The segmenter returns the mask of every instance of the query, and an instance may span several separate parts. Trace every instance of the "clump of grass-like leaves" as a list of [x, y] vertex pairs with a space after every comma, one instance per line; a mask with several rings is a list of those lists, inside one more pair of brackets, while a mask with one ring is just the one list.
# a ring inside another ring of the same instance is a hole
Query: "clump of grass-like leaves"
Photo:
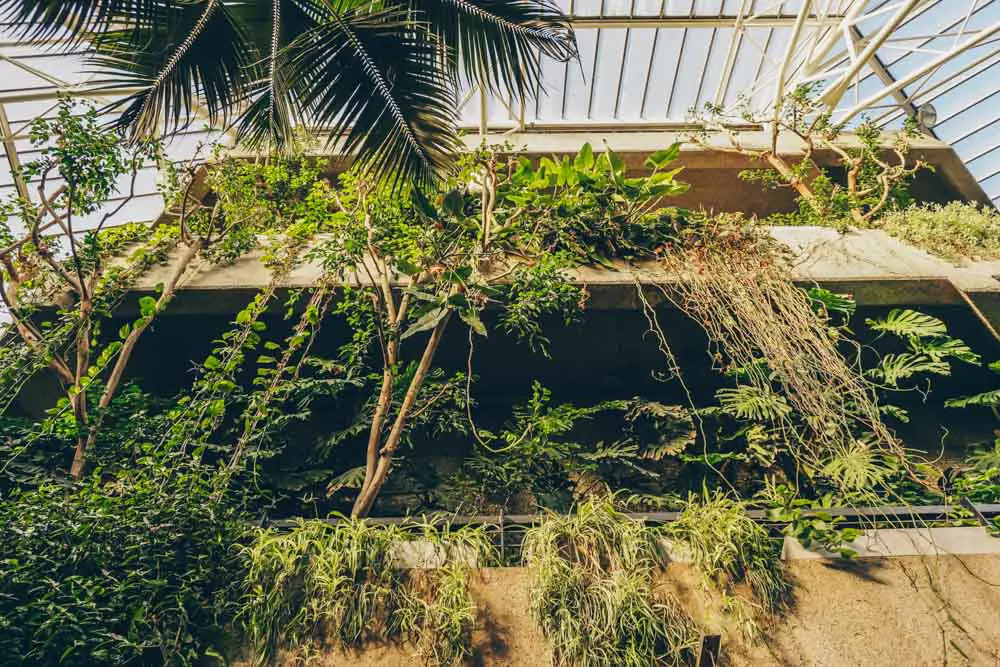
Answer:
[[552, 644], [554, 663], [558, 665], [623, 667], [686, 663], [694, 653], [701, 635], [692, 620], [673, 599], [654, 596], [653, 579], [661, 561], [655, 533], [642, 524], [616, 511], [609, 499], [594, 499], [581, 504], [574, 515], [551, 515], [526, 533], [524, 547], [532, 578], [532, 612]]
[[780, 547], [769, 536], [766, 530], [747, 515], [745, 505], [721, 492], [711, 493], [707, 491], [701, 497], [692, 495], [678, 520], [667, 525], [662, 531], [668, 539], [685, 547], [699, 571], [726, 597], [727, 607], [740, 620], [743, 632], [750, 637], [757, 636], [759, 629], [743, 599], [730, 595], [738, 584], [747, 584], [756, 607], [767, 613], [776, 613], [782, 610], [789, 599], [791, 588], [780, 559]]
[[970, 202], [952, 202], [944, 205], [934, 204], [917, 205], [889, 213], [874, 225], [883, 229], [888, 233], [949, 261], [958, 262], [965, 260], [988, 260], [1000, 258], [1000, 214], [991, 208]]
[[[440, 524], [381, 525], [346, 519], [336, 523], [300, 520], [293, 529], [283, 532], [262, 529], [244, 552], [248, 569], [246, 581], [247, 597], [242, 621], [255, 664], [273, 663], [282, 649], [298, 655], [325, 644], [355, 648], [367, 641], [408, 640], [429, 664], [448, 665], [459, 663], [469, 653], [469, 636], [475, 620], [475, 606], [468, 592], [466, 569], [493, 559], [493, 548], [483, 529], [466, 528], [453, 530]], [[409, 546], [431, 560], [434, 567], [409, 571], [399, 559], [400, 550]]]

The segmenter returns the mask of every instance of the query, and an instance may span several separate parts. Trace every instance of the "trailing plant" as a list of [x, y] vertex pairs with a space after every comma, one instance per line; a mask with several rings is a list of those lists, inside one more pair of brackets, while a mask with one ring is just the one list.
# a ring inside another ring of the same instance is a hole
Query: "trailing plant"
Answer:
[[901, 444], [883, 421], [875, 387], [861, 376], [837, 347], [844, 339], [841, 330], [830, 322], [831, 308], [838, 307], [828, 294], [801, 291], [791, 280], [787, 263], [765, 232], [736, 216], [709, 218], [689, 231], [683, 244], [662, 250], [659, 262], [677, 281], [663, 293], [704, 328], [720, 360], [736, 375], [741, 386], [720, 393], [721, 409], [741, 418], [756, 418], [773, 422], [772, 428], [788, 445], [787, 453], [803, 468], [811, 467], [862, 442], [877, 455], [901, 453]]
[[770, 538], [766, 529], [747, 515], [745, 504], [720, 491], [710, 492], [706, 489], [700, 496], [692, 495], [677, 520], [664, 526], [664, 536], [683, 544], [702, 573], [725, 592], [732, 592], [734, 586], [741, 583], [747, 584], [754, 599], [766, 613], [781, 611], [789, 600], [790, 586], [780, 559], [780, 545]]
[[557, 665], [615, 665], [686, 664], [696, 653], [700, 636], [693, 622], [674, 599], [654, 594], [653, 579], [663, 564], [654, 532], [615, 510], [610, 499], [595, 499], [581, 503], [573, 515], [548, 515], [542, 522], [528, 530], [524, 539], [524, 554], [532, 579], [532, 612], [553, 647], [553, 663]]
[[[475, 607], [469, 596], [466, 569], [487, 564], [495, 558], [493, 548], [483, 528], [451, 528], [446, 524], [429, 522], [394, 525], [371, 524], [342, 517], [333, 522], [300, 520], [289, 530], [260, 529], [243, 553], [247, 568], [242, 625], [246, 631], [255, 664], [274, 664], [282, 650], [298, 657], [328, 643], [343, 647], [358, 647], [371, 640], [384, 641], [406, 639], [429, 664], [458, 665], [469, 653], [469, 634], [475, 622]], [[414, 569], [405, 562], [406, 554], [423, 554], [431, 569]]]

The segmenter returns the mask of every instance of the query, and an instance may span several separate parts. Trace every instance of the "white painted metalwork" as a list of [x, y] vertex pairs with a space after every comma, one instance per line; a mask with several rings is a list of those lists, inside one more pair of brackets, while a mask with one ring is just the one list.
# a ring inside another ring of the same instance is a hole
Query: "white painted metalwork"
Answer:
[[[795, 87], [810, 83], [834, 112], [834, 119], [855, 122], [866, 116], [883, 127], [896, 127], [922, 105], [932, 103], [940, 116], [932, 132], [952, 144], [995, 202], [1000, 202], [1000, 137], [997, 104], [1000, 99], [1000, 0], [561, 0], [576, 30], [581, 61], [565, 64], [542, 59], [543, 87], [526, 103], [465, 90], [459, 97], [463, 125], [484, 132], [528, 132], [579, 127], [674, 128], [689, 121], [691, 110], [707, 103], [732, 108], [744, 97], [757, 114], [767, 114]], [[84, 54], [78, 50], [63, 53], [60, 35], [29, 45], [19, 44], [8, 26], [0, 25], [0, 143], [7, 158], [0, 165], [0, 192], [31, 192], [30, 184], [16, 178], [18, 165], [32, 157], [24, 132], [32, 118], [51, 113], [58, 94], [107, 99], [100, 81], [84, 74]], [[140, 202], [122, 213], [119, 219], [154, 217], [159, 205], [152, 166]], [[218, 136], [192, 131], [173, 139], [171, 158], [186, 159], [199, 143]]]

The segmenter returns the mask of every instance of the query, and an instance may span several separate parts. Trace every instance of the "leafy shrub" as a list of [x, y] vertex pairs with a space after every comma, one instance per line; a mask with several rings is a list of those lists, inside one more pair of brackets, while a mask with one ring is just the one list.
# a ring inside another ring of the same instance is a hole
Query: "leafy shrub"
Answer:
[[[468, 638], [475, 620], [475, 607], [468, 593], [465, 570], [469, 565], [491, 561], [494, 549], [482, 529], [465, 528], [454, 530], [431, 523], [404, 526], [380, 525], [345, 519], [337, 524], [301, 520], [287, 533], [261, 529], [243, 552], [247, 565], [245, 605], [242, 618], [255, 664], [273, 664], [282, 648], [298, 654], [328, 642], [353, 648], [368, 640], [408, 639], [425, 659], [434, 664], [447, 665], [458, 663], [468, 654]], [[409, 543], [428, 550], [441, 567], [407, 572], [397, 558], [397, 549]]]
[[532, 577], [532, 612], [553, 645], [554, 662], [559, 665], [600, 666], [646, 666], [654, 664], [686, 664], [698, 643], [699, 635], [694, 623], [673, 599], [654, 596], [652, 582], [660, 561], [654, 532], [615, 510], [610, 498], [581, 503], [575, 515], [551, 515], [525, 534], [524, 549]]
[[171, 469], [158, 462], [144, 461], [134, 472], [122, 473], [106, 481], [96, 475], [73, 487], [48, 482], [33, 490], [17, 491], [0, 503], [0, 664], [194, 664], [212, 656], [221, 657], [239, 600], [239, 557], [234, 546], [243, 536], [247, 519], [234, 503], [218, 499], [215, 474], [194, 463]]
[[918, 205], [891, 212], [884, 216], [877, 225], [890, 234], [947, 260], [957, 262], [964, 259], [985, 260], [1000, 258], [1000, 213], [987, 207], [970, 202], [952, 202], [945, 205], [937, 204]]

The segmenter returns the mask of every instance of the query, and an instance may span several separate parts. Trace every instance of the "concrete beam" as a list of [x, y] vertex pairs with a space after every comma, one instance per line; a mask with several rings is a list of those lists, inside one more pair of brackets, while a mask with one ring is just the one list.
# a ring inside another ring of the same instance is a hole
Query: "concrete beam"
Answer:
[[[862, 306], [931, 305], [955, 305], [964, 303], [959, 288], [975, 298], [982, 297], [1000, 302], [1000, 282], [993, 278], [994, 263], [956, 267], [905, 244], [876, 229], [843, 233], [824, 227], [773, 227], [771, 234], [791, 251], [793, 279], [804, 285], [818, 284], [842, 293], [851, 293]], [[261, 261], [261, 252], [252, 252], [229, 266], [203, 265], [181, 285], [170, 312], [189, 313], [232, 313], [242, 307], [255, 292], [270, 283], [271, 274]], [[619, 269], [614, 271], [598, 267], [580, 267], [573, 272], [576, 280], [591, 292], [590, 308], [606, 310], [636, 309], [641, 307], [636, 290], [636, 280], [649, 284], [669, 285], [674, 280], [654, 260], [635, 263], [618, 262]], [[306, 262], [295, 268], [279, 286], [285, 290], [314, 286], [320, 275], [320, 267]], [[140, 279], [133, 290], [139, 293], [152, 293], [172, 272], [171, 260], [164, 265], [157, 266]], [[393, 286], [401, 288], [407, 283], [403, 275]], [[355, 279], [364, 284], [368, 280], [362, 273]], [[993, 323], [1000, 323], [999, 308], [996, 317]]]

